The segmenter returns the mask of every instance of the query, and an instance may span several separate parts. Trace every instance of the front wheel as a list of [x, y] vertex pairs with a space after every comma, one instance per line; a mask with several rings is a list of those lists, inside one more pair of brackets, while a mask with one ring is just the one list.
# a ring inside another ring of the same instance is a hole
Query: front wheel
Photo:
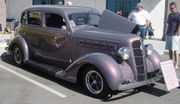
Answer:
[[21, 66], [24, 64], [23, 59], [23, 53], [21, 49], [18, 45], [15, 45], [13, 48], [12, 52], [13, 52], [12, 56], [13, 54], [13, 61], [14, 61], [16, 65]]
[[88, 67], [90, 68], [86, 68], [83, 76], [83, 86], [85, 89], [91, 96], [102, 99], [106, 99], [111, 97], [111, 93], [110, 93], [111, 91], [105, 80], [103, 76], [97, 69], [93, 67]]

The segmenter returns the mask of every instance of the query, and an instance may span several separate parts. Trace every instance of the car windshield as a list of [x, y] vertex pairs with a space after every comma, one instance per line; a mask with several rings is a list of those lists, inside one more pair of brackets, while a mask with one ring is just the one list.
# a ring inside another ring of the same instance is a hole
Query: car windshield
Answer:
[[84, 25], [96, 26], [97, 28], [100, 19], [100, 15], [95, 13], [74, 13], [76, 14], [71, 14], [69, 15], [70, 23], [70, 24], [72, 27]]

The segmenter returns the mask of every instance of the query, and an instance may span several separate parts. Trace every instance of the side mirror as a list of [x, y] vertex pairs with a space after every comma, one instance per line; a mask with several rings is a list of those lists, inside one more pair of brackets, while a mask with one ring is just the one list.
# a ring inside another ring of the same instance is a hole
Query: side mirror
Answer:
[[67, 28], [64, 24], [61, 28], [62, 31], [66, 31], [67, 29]]

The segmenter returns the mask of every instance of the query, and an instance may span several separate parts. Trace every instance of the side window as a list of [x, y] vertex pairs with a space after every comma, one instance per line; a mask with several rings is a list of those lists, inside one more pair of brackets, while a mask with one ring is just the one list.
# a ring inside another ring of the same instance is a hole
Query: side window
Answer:
[[26, 12], [23, 12], [21, 16], [21, 22], [22, 24], [26, 24]]
[[59, 15], [51, 13], [46, 13], [45, 16], [46, 22], [46, 26], [48, 27], [61, 28], [64, 24], [65, 26], [65, 22], [63, 18], [64, 17], [62, 17]]
[[40, 26], [41, 24], [41, 17], [40, 13], [36, 12], [28, 12], [28, 24]]

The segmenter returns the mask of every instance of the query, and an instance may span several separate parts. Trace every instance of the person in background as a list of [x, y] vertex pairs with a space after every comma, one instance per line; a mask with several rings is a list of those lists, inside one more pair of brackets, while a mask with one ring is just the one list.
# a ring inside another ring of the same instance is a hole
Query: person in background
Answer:
[[61, 2], [58, 2], [58, 5], [63, 5], [63, 2], [59, 1]]
[[172, 61], [173, 59], [174, 65], [176, 69], [179, 68], [178, 65], [179, 59], [179, 55], [178, 50], [180, 50], [180, 14], [177, 10], [177, 6], [175, 2], [171, 2], [169, 6], [169, 7], [171, 13], [169, 14], [167, 24], [168, 22], [168, 27], [166, 37], [166, 44], [165, 49], [168, 50], [169, 50], [169, 56]]
[[70, 6], [72, 6], [72, 2], [70, 1], [66, 2], [65, 1], [65, 5]]
[[126, 13], [125, 15], [122, 10], [119, 10], [117, 13], [119, 16], [126, 17]]
[[142, 40], [145, 38], [147, 32], [147, 28], [150, 24], [151, 22], [150, 21], [150, 17], [149, 13], [145, 10], [144, 11], [142, 3], [138, 3], [136, 7], [136, 10], [131, 11], [130, 15], [128, 17], [129, 19], [136, 23], [139, 27], [140, 36]]

